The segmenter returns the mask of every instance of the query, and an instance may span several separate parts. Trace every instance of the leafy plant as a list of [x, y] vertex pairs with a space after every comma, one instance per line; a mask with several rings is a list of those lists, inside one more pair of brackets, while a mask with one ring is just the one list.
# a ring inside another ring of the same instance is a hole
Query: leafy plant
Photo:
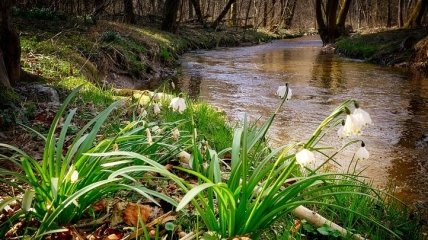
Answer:
[[[34, 217], [40, 222], [40, 226], [34, 234], [33, 238], [39, 238], [51, 230], [73, 221], [82, 216], [87, 208], [104, 196], [112, 194], [121, 189], [132, 190], [156, 203], [154, 196], [162, 199], [173, 204], [177, 204], [171, 199], [161, 194], [142, 187], [131, 175], [123, 176], [117, 173], [127, 166], [153, 164], [158, 168], [164, 168], [159, 163], [173, 157], [180, 149], [182, 144], [187, 141], [185, 135], [179, 140], [174, 141], [170, 130], [174, 123], [160, 127], [164, 129], [164, 134], [153, 133], [153, 142], [147, 140], [146, 129], [153, 126], [142, 119], [138, 119], [123, 127], [117, 135], [99, 141], [98, 132], [112, 111], [120, 106], [120, 102], [115, 102], [88, 122], [71, 140], [66, 136], [72, 125], [71, 120], [76, 113], [76, 109], [70, 110], [61, 121], [66, 108], [79, 91], [80, 86], [68, 96], [54, 118], [49, 131], [46, 137], [32, 129], [46, 142], [41, 162], [32, 157], [16, 147], [0, 143], [0, 147], [16, 153], [11, 156], [1, 155], [0, 157], [16, 165], [24, 174], [6, 169], [0, 168], [0, 177], [5, 178], [11, 178], [17, 181], [1, 181], [22, 192], [26, 192], [21, 203], [21, 210], [17, 212], [6, 222], [0, 225], [1, 233], [5, 232], [13, 221], [24, 216]], [[131, 159], [117, 158], [104, 158], [96, 154], [108, 151], [128, 151], [145, 155], [140, 158]], [[57, 127], [62, 125], [61, 131], [57, 132]], [[27, 191], [20, 186], [28, 186]], [[31, 201], [33, 195], [36, 201]]]
[[[318, 152], [327, 158], [321, 166], [332, 159], [336, 153], [329, 155], [323, 152], [326, 148], [317, 147], [318, 143], [329, 130], [341, 123], [341, 117], [355, 101], [346, 101], [330, 114], [319, 126], [308, 141], [295, 144], [291, 144], [272, 150], [268, 149], [264, 143], [263, 139], [285, 99], [271, 117], [259, 128], [249, 124], [245, 117], [243, 127], [235, 129], [232, 147], [218, 153], [210, 149], [201, 150], [194, 144], [193, 151], [193, 170], [177, 167], [182, 171], [198, 177], [200, 184], [190, 189], [183, 198], [177, 207], [177, 212], [191, 202], [199, 213], [208, 229], [217, 232], [223, 237], [230, 237], [254, 233], [269, 226], [280, 216], [290, 213], [297, 207], [301, 205], [325, 205], [346, 211], [346, 208], [335, 203], [326, 202], [322, 199], [350, 194], [367, 196], [375, 198], [365, 193], [350, 191], [346, 188], [358, 185], [359, 181], [352, 175], [321, 173], [306, 167], [302, 169], [308, 173], [302, 176], [298, 175], [299, 170], [295, 153], [302, 149], [313, 152]], [[370, 221], [391, 234], [397, 235], [377, 221], [354, 211], [348, 210], [366, 221]], [[231, 152], [231, 161], [228, 165], [218, 158], [227, 152]], [[352, 183], [343, 184], [339, 182], [341, 176], [347, 176], [356, 180]]]

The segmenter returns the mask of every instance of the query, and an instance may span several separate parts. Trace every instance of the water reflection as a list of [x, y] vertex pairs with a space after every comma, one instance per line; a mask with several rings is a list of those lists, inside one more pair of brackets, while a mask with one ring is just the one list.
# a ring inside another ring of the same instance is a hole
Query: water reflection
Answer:
[[[320, 53], [321, 42], [317, 39], [293, 39], [295, 40], [277, 41], [270, 44], [252, 47], [223, 49], [212, 51], [202, 51], [185, 55], [182, 62], [184, 72], [183, 85], [192, 87], [183, 89], [193, 96], [197, 95], [214, 105], [224, 109], [232, 121], [241, 119], [245, 111], [255, 119], [267, 117], [273, 112], [279, 101], [274, 94], [278, 86], [288, 81], [293, 89], [293, 98], [278, 116], [269, 133], [272, 144], [278, 145], [307, 139], [326, 115], [344, 100], [352, 98], [359, 100], [361, 105], [370, 112], [375, 125], [366, 131], [363, 137], [371, 154], [371, 159], [360, 162], [360, 168], [367, 168], [365, 174], [371, 177], [377, 185], [386, 185], [388, 181], [396, 185], [401, 197], [409, 201], [421, 201], [426, 203], [428, 198], [428, 123], [428, 82], [426, 77], [405, 75], [400, 71]], [[357, 146], [344, 152], [338, 159], [345, 168]], [[341, 145], [340, 141], [333, 135], [326, 138], [326, 144], [335, 143]]]

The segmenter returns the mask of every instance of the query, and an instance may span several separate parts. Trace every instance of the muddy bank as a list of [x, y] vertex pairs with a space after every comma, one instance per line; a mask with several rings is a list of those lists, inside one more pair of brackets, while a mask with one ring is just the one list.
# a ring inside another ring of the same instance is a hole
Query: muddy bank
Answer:
[[[252, 45], [278, 38], [294, 37], [298, 35], [286, 32], [274, 34], [258, 30], [250, 29], [225, 28], [215, 31], [211, 29], [205, 29], [196, 25], [183, 25], [176, 34], [160, 31], [154, 26], [148, 26], [143, 23], [139, 26], [107, 21], [99, 21], [95, 26], [76, 21], [50, 21], [34, 19], [29, 20], [17, 18], [16, 25], [21, 37], [23, 51], [22, 58], [24, 70], [44, 78], [49, 82], [53, 82], [61, 78], [72, 76], [80, 72], [89, 80], [103, 85], [108, 84], [120, 88], [130, 88], [137, 89], [146, 88], [153, 89], [158, 87], [161, 81], [175, 75], [175, 69], [178, 65], [177, 60], [180, 54], [192, 49], [209, 49], [221, 46], [227, 46]], [[45, 61], [46, 57], [55, 59], [62, 63], [60, 66]], [[52, 72], [56, 72], [63, 64], [65, 69], [61, 74], [48, 74]]]
[[428, 68], [428, 56], [427, 52], [428, 46], [428, 29], [424, 28], [420, 28], [418, 29], [396, 29], [373, 33], [363, 34], [355, 34], [339, 40], [336, 45], [336, 52], [344, 56], [352, 58], [362, 59], [372, 63], [383, 65], [404, 67], [412, 69], [416, 69], [427, 72]]

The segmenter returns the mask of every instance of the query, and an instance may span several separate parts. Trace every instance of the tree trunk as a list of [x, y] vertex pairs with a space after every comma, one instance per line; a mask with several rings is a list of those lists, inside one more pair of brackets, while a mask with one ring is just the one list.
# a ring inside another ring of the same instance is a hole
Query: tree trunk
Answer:
[[267, 15], [268, 9], [268, 3], [266, 0], [264, 3], [263, 18], [263, 27], [266, 27], [267, 25], [268, 13]]
[[176, 32], [178, 26], [177, 21], [177, 16], [180, 5], [181, 0], [166, 0], [165, 4], [164, 5], [164, 17], [161, 28], [163, 30], [171, 32]]
[[192, 6], [192, 0], [188, 0], [188, 19], [191, 20], [193, 19], [194, 15], [194, 8]]
[[403, 15], [404, 1], [405, 0], [397, 0], [399, 1], [398, 4], [398, 25], [399, 27], [403, 27], [404, 23]]
[[213, 28], [217, 28], [230, 9], [232, 5], [232, 4], [236, 2], [236, 0], [229, 0], [224, 8], [220, 14], [213, 23], [212, 26]]
[[[291, 1], [293, 2], [287, 1], [286, 10], [286, 14], [284, 22], [284, 28], [288, 29], [289, 28], [291, 27], [292, 21], [294, 17], [295, 11], [297, 4], [298, 1], [296, 0]], [[291, 5], [291, 6], [288, 5], [292, 4]]]
[[4, 60], [1, 48], [0, 50], [0, 87], [10, 88], [11, 87], [8, 75], [8, 73], [6, 69], [6, 67], [4, 63]]
[[421, 22], [422, 18], [427, 6], [428, 2], [428, 0], [418, 0], [412, 12], [409, 16], [406, 22], [405, 27], [408, 28], [421, 26]]
[[205, 24], [203, 16], [201, 9], [200, 2], [199, 0], [191, 0], [193, 7], [195, 10], [196, 15], [198, 19], [198, 22], [204, 26], [205, 26]]
[[248, 21], [249, 15], [251, 8], [251, 1], [249, 1], [248, 4], [246, 11], [244, 26], [244, 28], [247, 28], [248, 26]]
[[125, 21], [126, 23], [135, 24], [136, 22], [135, 14], [134, 11], [133, 0], [123, 0], [124, 6]]
[[[325, 10], [323, 11], [323, 7], [322, 0], [316, 0], [315, 8], [316, 12], [316, 17], [318, 25], [318, 31], [322, 40], [324, 45], [335, 42], [337, 38], [338, 38], [346, 33], [344, 29], [345, 22], [347, 14], [349, 10], [351, 4], [351, 0], [345, 0], [342, 5], [342, 8], [339, 10], [339, 0], [328, 0], [326, 6]], [[339, 11], [339, 17], [337, 15], [338, 9]], [[324, 14], [325, 11], [325, 16], [324, 18]]]
[[392, 20], [391, 5], [391, 0], [388, 0], [387, 5], [387, 26], [388, 28], [392, 26]]
[[20, 80], [21, 74], [21, 68], [20, 64], [21, 54], [21, 50], [19, 36], [16, 31], [11, 25], [10, 20], [10, 16], [12, 8], [17, 2], [14, 0], [2, 0], [0, 3], [0, 53], [0, 64], [0, 68], [3, 68], [3, 70], [0, 69], [0, 73], [6, 77], [2, 77], [1, 81], [4, 86], [9, 86], [14, 85]]
[[232, 26], [238, 26], [237, 18], [238, 10], [237, 12], [238, 8], [238, 7], [236, 3], [232, 4], [231, 8], [231, 12]]

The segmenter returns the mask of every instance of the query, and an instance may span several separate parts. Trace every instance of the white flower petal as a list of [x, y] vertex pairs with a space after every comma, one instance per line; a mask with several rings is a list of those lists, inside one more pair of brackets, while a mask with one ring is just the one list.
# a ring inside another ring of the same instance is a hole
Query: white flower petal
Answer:
[[149, 128], [146, 128], [146, 135], [148, 144], [151, 145], [153, 142], [151, 133]]
[[289, 87], [285, 85], [286, 86], [279, 86], [277, 91], [276, 94], [278, 96], [281, 98], [284, 98], [286, 93], [287, 93], [287, 87], [288, 89], [288, 93], [286, 97], [286, 100], [290, 100], [292, 95], [292, 91]]
[[368, 159], [370, 154], [369, 153], [366, 148], [362, 146], [362, 147], [359, 148], [355, 154], [355, 158], [360, 160], [367, 159]]
[[153, 103], [153, 109], [155, 114], [158, 115], [159, 115], [161, 111], [159, 105], [160, 104], [155, 103], [154, 105]]
[[177, 156], [180, 162], [184, 163], [189, 164], [189, 163], [191, 156], [190, 154], [185, 151], [181, 151]]
[[367, 125], [371, 125], [372, 124], [372, 120], [369, 114], [365, 111], [360, 108], [356, 108], [353, 113], [354, 116], [357, 121], [363, 126]]
[[315, 157], [314, 153], [306, 149], [304, 149], [296, 153], [296, 159], [297, 163], [303, 166], [315, 161]]
[[72, 184], [73, 183], [74, 183], [78, 180], [79, 174], [77, 170], [74, 170], [72, 174], [70, 179]]
[[346, 136], [359, 135], [361, 132], [361, 124], [356, 118], [355, 120], [355, 116], [351, 114], [348, 114], [346, 118], [345, 124], [343, 128], [343, 134]]
[[182, 113], [186, 108], [186, 106], [185, 99], [180, 97], [176, 97], [172, 99], [169, 107], [172, 108], [173, 111], [179, 111], [177, 112]]
[[180, 136], [180, 132], [179, 132], [178, 128], [174, 128], [172, 132], [172, 139], [176, 141], [178, 140]]
[[337, 133], [338, 137], [341, 138], [345, 138], [346, 136], [344, 132], [344, 127], [345, 126], [341, 125], [338, 130]]

